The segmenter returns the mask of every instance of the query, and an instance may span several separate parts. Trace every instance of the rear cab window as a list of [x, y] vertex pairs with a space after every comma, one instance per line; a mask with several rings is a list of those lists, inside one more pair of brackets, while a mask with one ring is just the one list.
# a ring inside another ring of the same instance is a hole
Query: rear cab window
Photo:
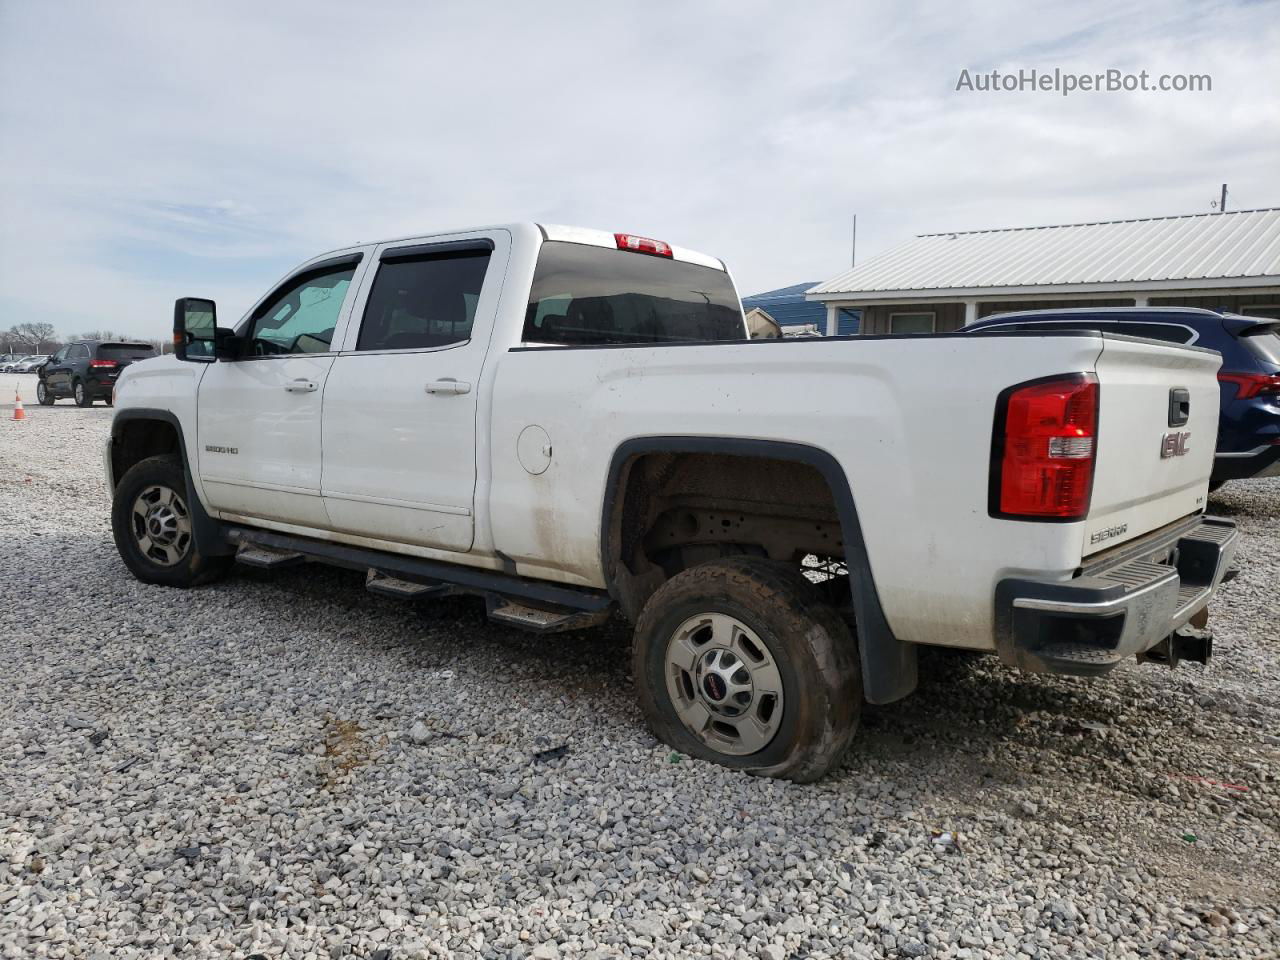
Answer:
[[574, 345], [692, 343], [746, 340], [747, 336], [739, 299], [728, 274], [723, 270], [659, 256], [564, 241], [546, 241], [541, 247], [526, 313], [523, 340], [528, 343]]
[[148, 344], [136, 343], [109, 343], [99, 345], [96, 350], [98, 358], [116, 360], [139, 360], [149, 358], [157, 355], [154, 347]]

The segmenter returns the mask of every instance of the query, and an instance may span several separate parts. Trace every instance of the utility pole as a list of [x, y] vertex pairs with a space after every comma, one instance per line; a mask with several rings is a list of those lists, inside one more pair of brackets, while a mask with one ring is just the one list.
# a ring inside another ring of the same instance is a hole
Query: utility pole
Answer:
[[857, 229], [857, 216], [855, 213], [852, 218], [852, 231], [851, 254], [851, 267], [856, 266], [856, 251]]
[[1219, 213], [1226, 213], [1226, 205], [1227, 201], [1228, 187], [1226, 183], [1223, 183], [1221, 189], [1221, 196], [1219, 206]]

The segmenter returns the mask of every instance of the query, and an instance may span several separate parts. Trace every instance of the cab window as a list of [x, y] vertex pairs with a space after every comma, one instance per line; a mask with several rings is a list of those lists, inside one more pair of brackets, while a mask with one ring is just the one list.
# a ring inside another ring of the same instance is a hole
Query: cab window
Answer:
[[380, 263], [365, 309], [356, 350], [371, 351], [438, 348], [468, 341], [471, 336], [477, 306], [490, 258], [488, 247], [408, 256], [389, 252]]

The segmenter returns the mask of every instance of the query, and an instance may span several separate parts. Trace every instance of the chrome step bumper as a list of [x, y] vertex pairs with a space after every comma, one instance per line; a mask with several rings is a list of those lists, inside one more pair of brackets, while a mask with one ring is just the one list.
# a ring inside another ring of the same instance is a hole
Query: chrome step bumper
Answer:
[[1206, 606], [1232, 565], [1239, 535], [1232, 521], [1204, 516], [1191, 526], [1180, 529], [1171, 537], [1153, 539], [1140, 554], [1101, 568], [1093, 568], [1073, 580], [1053, 582], [1014, 578], [1000, 582], [996, 594], [997, 648], [1004, 661], [1027, 671], [1093, 675], [1104, 673], [1126, 658], [1142, 654], [1177, 634]]

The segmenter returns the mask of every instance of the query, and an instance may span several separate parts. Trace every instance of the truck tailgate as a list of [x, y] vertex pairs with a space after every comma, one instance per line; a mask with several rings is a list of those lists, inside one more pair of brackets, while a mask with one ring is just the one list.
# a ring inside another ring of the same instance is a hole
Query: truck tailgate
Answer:
[[1091, 504], [1082, 552], [1086, 556], [1130, 540], [1204, 508], [1214, 458], [1219, 416], [1219, 390], [1216, 374], [1222, 360], [1217, 352], [1108, 335], [1096, 365], [1100, 388], [1097, 458]]

